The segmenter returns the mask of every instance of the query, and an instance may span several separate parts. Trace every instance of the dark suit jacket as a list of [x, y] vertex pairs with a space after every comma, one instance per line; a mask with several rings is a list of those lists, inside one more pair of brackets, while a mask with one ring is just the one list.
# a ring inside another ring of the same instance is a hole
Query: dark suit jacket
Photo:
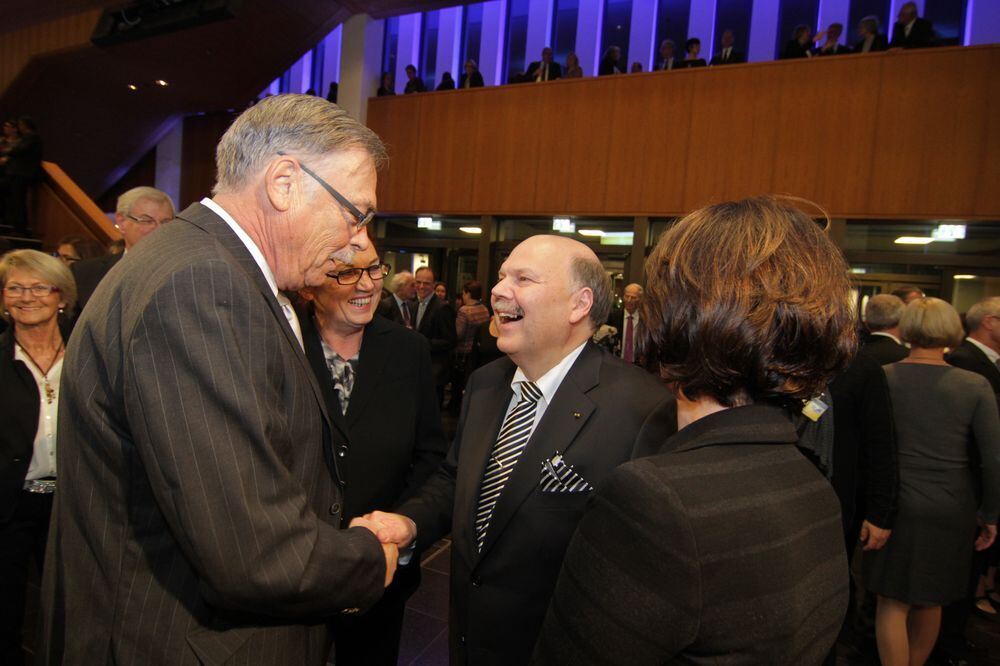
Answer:
[[[888, 43], [885, 35], [879, 34], [874, 37], [874, 38], [868, 53], [884, 51], [888, 49]], [[864, 38], [854, 44], [853, 51], [855, 53], [862, 53], [862, 49], [864, 48]]]
[[820, 56], [847, 55], [853, 53], [851, 47], [837, 43], [830, 51], [824, 51], [822, 47], [816, 49], [815, 55]]
[[618, 464], [636, 455], [654, 452], [676, 428], [676, 404], [658, 380], [587, 343], [549, 404], [496, 505], [482, 553], [478, 552], [474, 522], [484, 469], [513, 393], [510, 385], [516, 366], [506, 357], [473, 372], [467, 384], [456, 439], [444, 463], [415, 498], [400, 506], [400, 512], [412, 518], [418, 526], [418, 548], [428, 546], [452, 531], [450, 631], [452, 665], [525, 664], [534, 645], [566, 547], [587, 500], [588, 493], [544, 493], [540, 486], [542, 463], [560, 451], [579, 474], [596, 488]]
[[893, 339], [883, 335], [875, 335], [873, 334], [867, 337], [859, 353], [866, 355], [874, 359], [881, 365], [886, 365], [900, 361], [906, 358], [909, 354], [909, 350], [904, 346], [895, 342]]
[[997, 397], [998, 407], [1000, 409], [1000, 371], [995, 364], [991, 362], [983, 351], [967, 340], [963, 340], [960, 346], [953, 350], [945, 359], [952, 365], [982, 375], [989, 381], [992, 388]]
[[8, 159], [2, 170], [6, 176], [33, 180], [41, 177], [42, 172], [41, 163], [43, 155], [43, 143], [41, 137], [36, 133], [29, 133], [21, 136], [13, 145], [7, 155]]
[[333, 426], [333, 450], [337, 458], [337, 465], [346, 487], [342, 517], [345, 524], [353, 518], [376, 509], [391, 510], [414, 493], [439, 466], [448, 449], [435, 396], [428, 342], [417, 333], [380, 317], [374, 317], [366, 327], [359, 355], [358, 371], [346, 415], [342, 411], [332, 383], [312, 314], [302, 309], [299, 319], [309, 363], [318, 380]]
[[70, 266], [77, 288], [77, 299], [76, 312], [81, 314], [84, 307], [88, 302], [99, 284], [104, 277], [123, 257], [125, 253], [119, 253], [83, 260], [75, 263]]
[[729, 58], [723, 62], [722, 58], [722, 49], [712, 57], [710, 64], [714, 66], [719, 65], [746, 63], [746, 57], [744, 53], [736, 50], [735, 49], [731, 50]]
[[659, 455], [625, 464], [612, 474], [591, 501], [570, 544], [533, 661], [538, 664], [628, 664], [632, 666], [672, 663], [699, 664], [820, 664], [834, 643], [848, 604], [848, 573], [836, 497], [828, 483], [795, 447], [796, 431], [784, 412], [771, 406], [732, 408], [697, 420], [668, 441]]
[[871, 356], [859, 353], [849, 367], [830, 383], [834, 423], [833, 485], [841, 502], [845, 532], [852, 549], [858, 535], [853, 530], [862, 518], [883, 529], [891, 529], [895, 511], [898, 488], [898, 472], [891, 400], [885, 376], [880, 363]]
[[[455, 324], [455, 312], [451, 306], [437, 297], [432, 295], [426, 307], [425, 312], [419, 323], [417, 331], [426, 337], [430, 345], [433, 372], [436, 386], [443, 386], [450, 379], [451, 353], [456, 344], [457, 338]], [[416, 327], [419, 311], [419, 300], [412, 305], [411, 316]]]
[[19, 500], [21, 491], [33, 454], [33, 447], [39, 422], [40, 400], [38, 387], [30, 370], [24, 362], [14, 359], [15, 344], [13, 328], [9, 328], [0, 335], [0, 409], [3, 413], [3, 426], [0, 430], [0, 524], [8, 521], [13, 514]]
[[779, 59], [787, 59], [808, 58], [812, 51], [812, 48], [810, 44], [803, 45], [799, 43], [797, 39], [791, 39], [786, 45]]
[[[625, 330], [624, 329], [624, 308], [619, 308], [612, 311], [608, 319], [608, 324], [616, 328], [617, 332], [612, 340], [609, 348], [611, 352], [620, 357], [624, 341]], [[641, 322], [639, 327], [637, 327], [633, 335], [633, 363], [637, 365], [643, 365], [643, 361], [644, 351], [643, 346], [645, 341], [641, 329]]]
[[898, 22], [894, 24], [890, 47], [910, 49], [915, 48], [925, 48], [934, 46], [936, 38], [934, 29], [931, 22], [923, 18], [917, 18], [908, 37], [905, 35], [905, 26]]
[[[399, 324], [405, 326], [404, 318], [394, 296], [391, 294], [380, 300], [376, 313], [389, 320]], [[411, 319], [411, 324], [415, 325], [417, 312], [416, 305], [413, 301], [407, 301]]]
[[372, 606], [382, 595], [385, 569], [382, 546], [362, 527], [341, 532], [342, 496], [330, 443], [331, 428], [321, 392], [301, 348], [257, 264], [227, 224], [202, 204], [195, 204], [130, 252], [102, 284], [74, 329], [64, 361], [58, 439], [60, 471], [43, 582], [44, 664], [323, 664], [329, 648], [324, 619], [343, 608]]
[[[481, 73], [477, 70], [472, 73], [470, 87], [484, 87], [484, 80]], [[460, 76], [459, 88], [464, 88], [468, 75], [464, 73]]]
[[612, 75], [616, 73], [622, 73], [621, 67], [620, 67], [618, 62], [607, 59], [600, 60], [598, 71], [598, 76]]
[[708, 66], [704, 58], [698, 58], [691, 60], [685, 60], [683, 59], [675, 63], [675, 68], [681, 69], [688, 68], [692, 68], [703, 67]]
[[[536, 70], [542, 66], [542, 61], [536, 61], [529, 64], [529, 65], [525, 72], [526, 78], [529, 81], [534, 81], [538, 75]], [[553, 61], [549, 65], [549, 73], [548, 80], [555, 80], [561, 78], [562, 74], [561, 64]]]
[[404, 94], [409, 94], [427, 91], [425, 85], [422, 79], [419, 76], [407, 81], [404, 90]]

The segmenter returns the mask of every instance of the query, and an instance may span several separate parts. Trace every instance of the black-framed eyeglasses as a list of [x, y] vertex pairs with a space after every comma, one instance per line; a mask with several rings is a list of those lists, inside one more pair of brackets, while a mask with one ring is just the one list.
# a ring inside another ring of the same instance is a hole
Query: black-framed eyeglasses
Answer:
[[360, 281], [362, 274], [366, 272], [372, 281], [382, 280], [389, 274], [391, 267], [387, 264], [382, 263], [373, 265], [365, 268], [351, 268], [342, 270], [338, 272], [328, 272], [327, 276], [336, 280], [339, 285], [353, 285]]
[[2, 288], [4, 294], [13, 298], [19, 298], [26, 292], [30, 292], [32, 296], [40, 298], [48, 296], [54, 293], [58, 293], [62, 290], [56, 286], [44, 284], [37, 284], [29, 286], [15, 285], [6, 285]]
[[140, 216], [135, 216], [131, 214], [127, 214], [124, 216], [143, 226], [158, 226], [162, 223], [154, 218], [149, 216], [144, 215]]
[[[306, 173], [319, 183], [332, 197], [346, 209], [356, 219], [355, 231], [358, 232], [365, 228], [374, 218], [377, 213], [373, 210], [368, 212], [367, 214], [363, 213], [344, 196], [299, 160], [299, 165], [305, 173]], [[282, 156], [287, 154], [279, 151], [278, 154]]]

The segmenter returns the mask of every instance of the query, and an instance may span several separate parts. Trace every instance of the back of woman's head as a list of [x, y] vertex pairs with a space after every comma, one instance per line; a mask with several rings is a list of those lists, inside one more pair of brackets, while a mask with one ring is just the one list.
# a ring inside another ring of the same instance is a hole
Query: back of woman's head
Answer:
[[901, 339], [913, 347], [928, 348], [956, 347], [962, 342], [964, 332], [958, 312], [948, 302], [932, 297], [923, 297], [911, 301], [904, 310], [899, 323]]
[[662, 376], [690, 399], [709, 396], [727, 407], [761, 400], [783, 403], [814, 397], [848, 363], [856, 348], [855, 315], [849, 300], [849, 274], [840, 251], [810, 217], [785, 201], [764, 196], [705, 207], [683, 218], [661, 236], [646, 263], [647, 283], [642, 316], [658, 352]]

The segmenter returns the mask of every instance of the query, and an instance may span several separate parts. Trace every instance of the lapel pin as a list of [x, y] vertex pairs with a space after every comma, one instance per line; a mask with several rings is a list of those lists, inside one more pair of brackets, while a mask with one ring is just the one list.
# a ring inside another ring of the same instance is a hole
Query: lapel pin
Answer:
[[580, 412], [574, 411], [573, 413], [572, 411], [572, 416], [577, 419], [581, 418], [582, 414]]

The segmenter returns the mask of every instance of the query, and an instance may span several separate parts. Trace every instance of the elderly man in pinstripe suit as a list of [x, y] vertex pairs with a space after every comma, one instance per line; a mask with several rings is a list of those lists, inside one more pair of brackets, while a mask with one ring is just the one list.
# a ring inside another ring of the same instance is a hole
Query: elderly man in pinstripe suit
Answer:
[[342, 486], [331, 451], [334, 435], [321, 393], [303, 353], [300, 325], [283, 291], [321, 283], [334, 264], [369, 246], [366, 229], [375, 205], [376, 166], [385, 156], [381, 140], [334, 105], [313, 96], [287, 95], [267, 99], [244, 113], [226, 132], [217, 149], [218, 181], [213, 198], [191, 206], [116, 265], [98, 287], [70, 342], [64, 368], [59, 431], [60, 475], [43, 584], [44, 664], [324, 664], [329, 647], [325, 622], [336, 612], [356, 612], [375, 603], [393, 574], [397, 555], [363, 526], [341, 529]]

